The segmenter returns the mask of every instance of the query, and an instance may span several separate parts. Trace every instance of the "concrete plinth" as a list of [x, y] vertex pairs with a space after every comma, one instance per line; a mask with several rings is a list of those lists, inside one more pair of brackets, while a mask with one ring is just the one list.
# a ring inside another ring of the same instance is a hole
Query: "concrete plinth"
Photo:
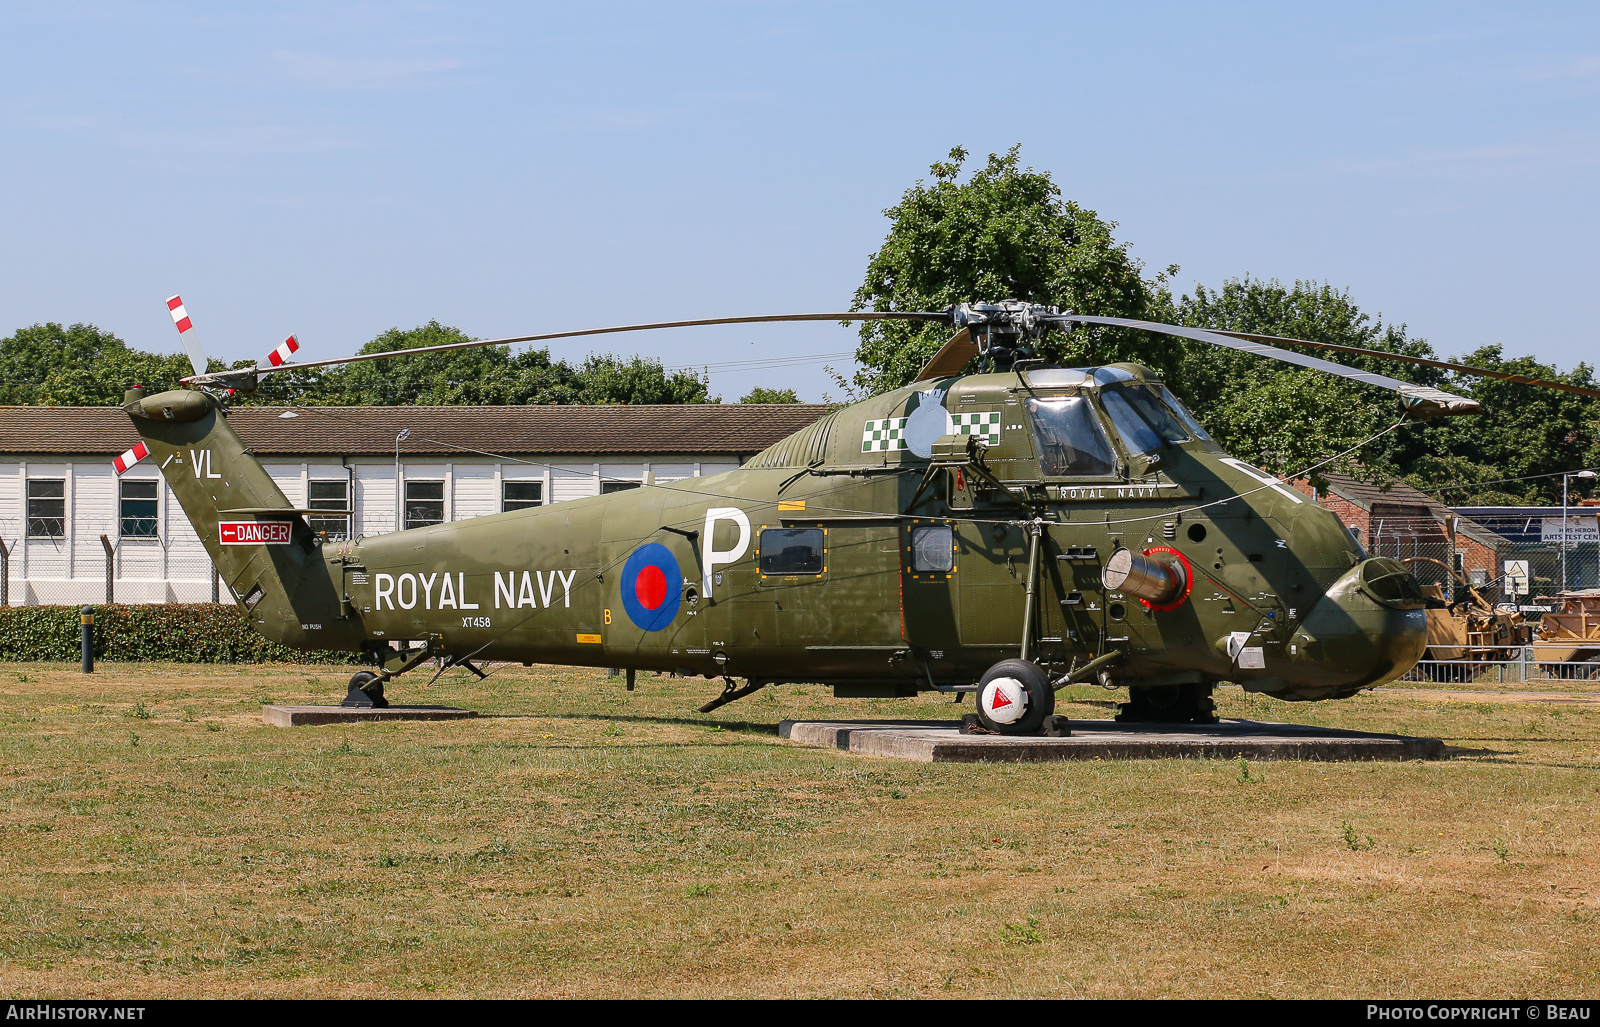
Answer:
[[1125, 724], [1107, 720], [1071, 721], [1071, 737], [961, 735], [959, 722], [781, 722], [778, 734], [801, 745], [924, 762], [1031, 762], [1055, 760], [1189, 758], [1328, 761], [1441, 759], [1444, 746], [1439, 739], [1365, 733], [1299, 725], [1232, 720], [1213, 725]]
[[442, 706], [391, 706], [384, 708], [363, 708], [311, 705], [267, 705], [262, 707], [263, 720], [269, 725], [287, 727], [382, 721], [444, 721], [476, 718], [478, 714], [474, 711]]

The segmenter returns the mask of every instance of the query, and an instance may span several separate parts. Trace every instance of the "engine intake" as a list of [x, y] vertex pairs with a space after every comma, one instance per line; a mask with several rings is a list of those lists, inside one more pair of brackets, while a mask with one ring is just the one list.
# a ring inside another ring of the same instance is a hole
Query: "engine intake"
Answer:
[[1121, 591], [1156, 606], [1168, 605], [1187, 592], [1186, 573], [1180, 564], [1137, 553], [1124, 547], [1113, 553], [1104, 566], [1102, 573], [1102, 585], [1109, 591]]

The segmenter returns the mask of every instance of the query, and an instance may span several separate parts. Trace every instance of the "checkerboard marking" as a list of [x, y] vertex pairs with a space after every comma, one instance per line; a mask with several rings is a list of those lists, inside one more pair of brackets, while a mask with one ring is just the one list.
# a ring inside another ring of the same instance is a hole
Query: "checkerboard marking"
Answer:
[[989, 445], [999, 445], [1001, 437], [1001, 413], [997, 411], [991, 412], [978, 411], [951, 415], [954, 428], [954, 434], [982, 436]]
[[863, 431], [861, 452], [865, 453], [907, 449], [907, 443], [903, 436], [907, 417], [866, 420]]
[[[866, 420], [863, 431], [861, 453], [904, 450], [908, 448], [903, 434], [907, 417]], [[1001, 438], [1001, 413], [997, 411], [992, 412], [976, 411], [951, 415], [954, 435], [978, 435], [990, 445], [999, 445]]]

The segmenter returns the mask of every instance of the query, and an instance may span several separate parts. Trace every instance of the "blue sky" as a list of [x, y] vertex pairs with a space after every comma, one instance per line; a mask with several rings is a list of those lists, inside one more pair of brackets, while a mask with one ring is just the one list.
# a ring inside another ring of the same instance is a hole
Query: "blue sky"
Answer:
[[[340, 3], [209, 4], [9, 1], [0, 15], [0, 334], [36, 321], [94, 322], [145, 349], [178, 349], [162, 300], [181, 291], [210, 351], [225, 358], [258, 357], [295, 330], [305, 359], [348, 354], [383, 329], [438, 320], [483, 337], [670, 318], [845, 308], [887, 226], [880, 213], [956, 143], [980, 155], [1021, 143], [1024, 163], [1050, 171], [1065, 194], [1111, 220], [1150, 270], [1180, 264], [1179, 287], [1241, 275], [1327, 281], [1451, 355], [1494, 343], [1566, 366], [1595, 359], [1600, 13], [1595, 5], [1384, 4]], [[822, 324], [668, 332], [555, 347], [561, 356], [614, 347], [693, 365], [853, 350], [852, 332]], [[811, 400], [830, 388], [820, 364], [713, 373], [713, 390], [733, 400], [753, 385], [793, 386]]]

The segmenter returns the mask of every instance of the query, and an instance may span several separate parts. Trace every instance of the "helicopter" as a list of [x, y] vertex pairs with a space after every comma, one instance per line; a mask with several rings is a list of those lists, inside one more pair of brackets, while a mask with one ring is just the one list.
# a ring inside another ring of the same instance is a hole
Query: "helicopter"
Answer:
[[[1285, 481], [1223, 451], [1154, 370], [1134, 362], [1082, 368], [1051, 366], [1034, 355], [1044, 333], [1080, 326], [1113, 326], [1183, 337], [1319, 370], [1396, 393], [1409, 420], [1478, 412], [1475, 400], [1280, 348], [1274, 342], [1329, 349], [1600, 395], [1591, 390], [1414, 357], [1299, 340], [1075, 313], [1017, 300], [956, 305], [942, 311], [866, 311], [717, 318], [568, 331], [298, 362], [292, 335], [261, 365], [210, 373], [180, 297], [167, 302], [195, 371], [170, 392], [127, 391], [123, 406], [142, 440], [117, 466], [153, 457], [252, 628], [287, 647], [363, 652], [370, 666], [351, 677], [345, 705], [386, 706], [385, 685], [430, 660], [484, 674], [476, 663], [495, 661], [611, 668], [670, 673], [724, 682], [703, 713], [771, 685], [820, 682], [842, 697], [908, 697], [925, 691], [976, 695], [977, 729], [1005, 735], [1045, 731], [1059, 689], [1078, 682], [1129, 689], [1119, 721], [1215, 723], [1214, 686], [1223, 681], [1291, 702], [1342, 698], [1405, 675], [1427, 647], [1427, 599], [1406, 565], [1369, 555], [1335, 516]], [[725, 474], [338, 542], [312, 531], [305, 517], [331, 513], [293, 507], [228, 423], [229, 402], [267, 374], [463, 348], [689, 326], [891, 318], [945, 323], [954, 333], [910, 385], [838, 408]]]

